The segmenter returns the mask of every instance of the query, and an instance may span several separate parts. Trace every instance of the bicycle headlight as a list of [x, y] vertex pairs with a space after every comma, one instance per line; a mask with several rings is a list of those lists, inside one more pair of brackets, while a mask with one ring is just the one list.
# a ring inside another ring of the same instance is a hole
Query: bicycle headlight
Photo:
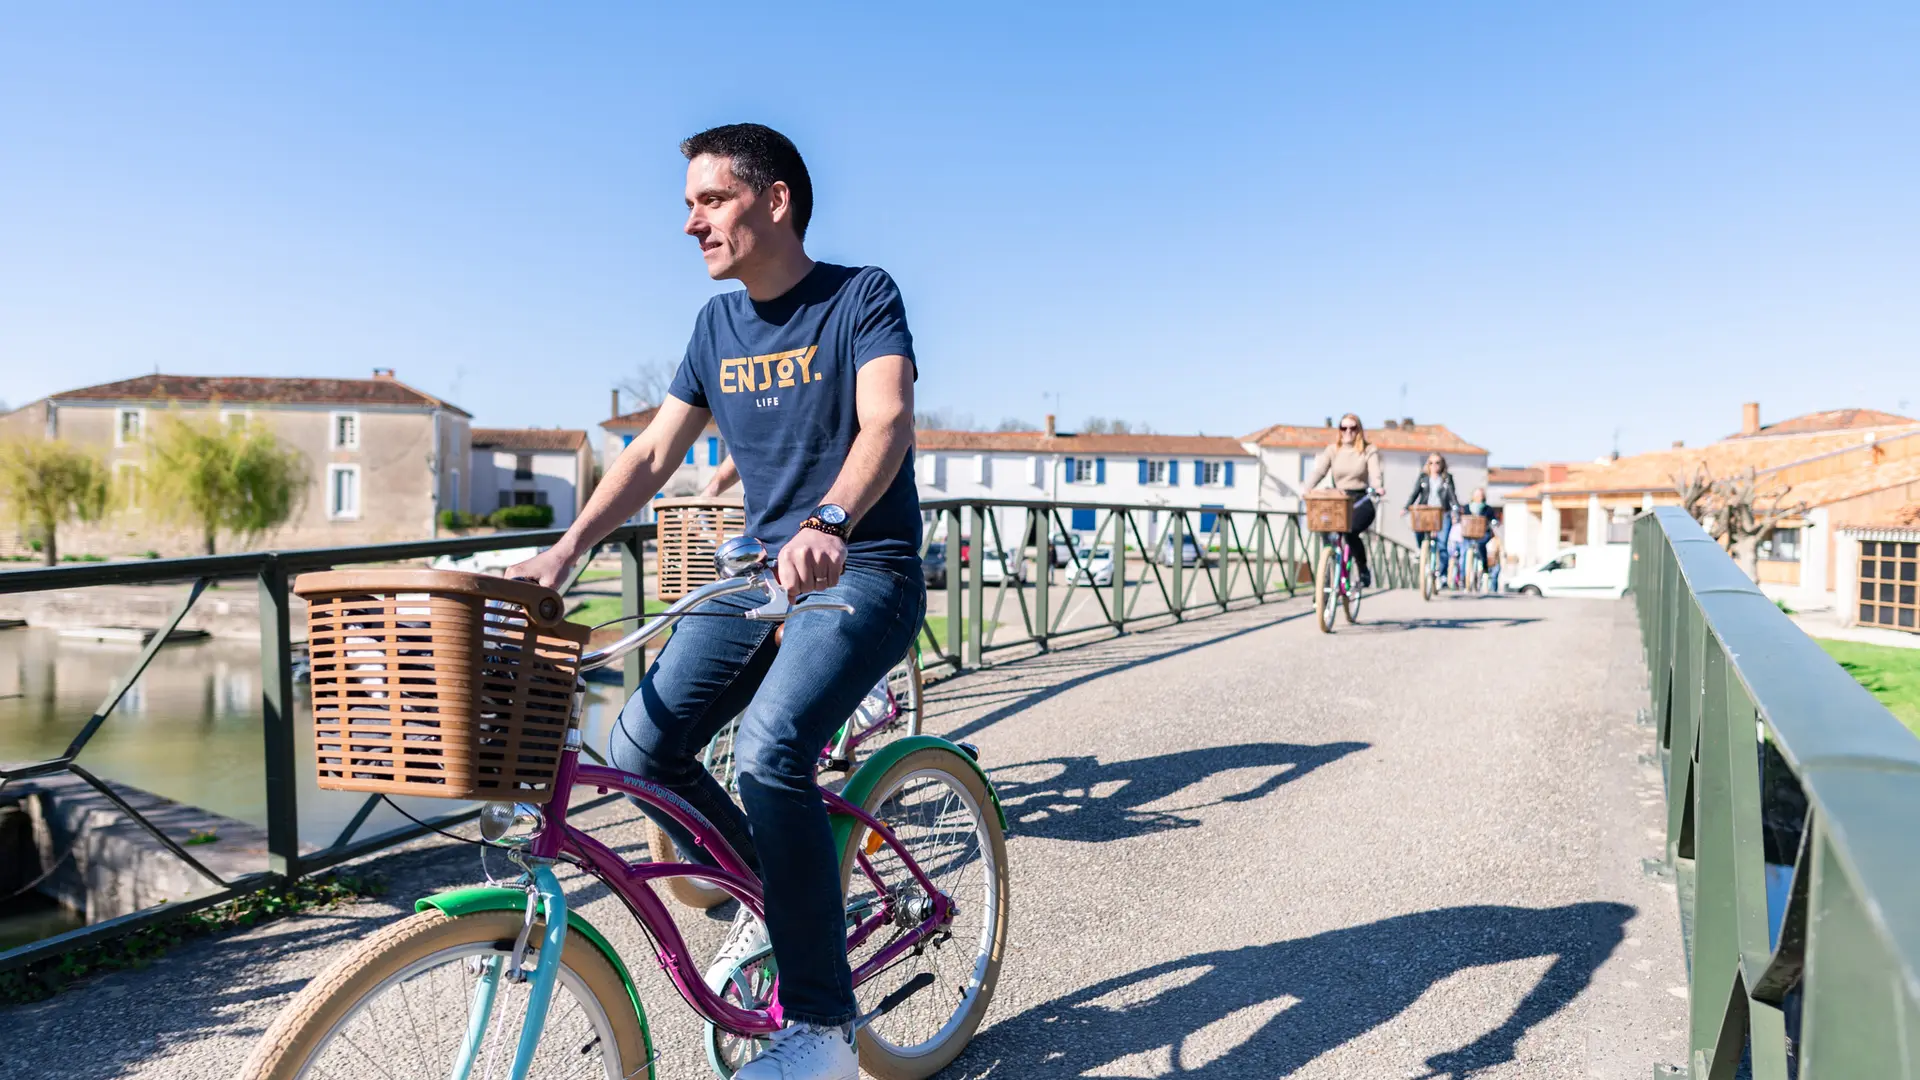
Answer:
[[544, 817], [538, 806], [524, 803], [491, 802], [483, 806], [479, 813], [480, 832], [487, 842], [499, 843], [509, 840], [524, 840], [540, 830], [544, 823]]

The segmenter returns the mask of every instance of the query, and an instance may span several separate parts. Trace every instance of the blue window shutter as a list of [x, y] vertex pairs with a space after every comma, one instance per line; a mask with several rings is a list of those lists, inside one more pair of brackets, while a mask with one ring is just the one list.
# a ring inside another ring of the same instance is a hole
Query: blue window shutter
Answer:
[[1179, 478], [1180, 463], [1177, 461], [1168, 461], [1168, 481], [1170, 486], [1179, 486]]
[[685, 464], [691, 465], [695, 463], [694, 449], [690, 446], [687, 451], [685, 457]]
[[1071, 511], [1072, 528], [1077, 531], [1092, 531], [1095, 527], [1095, 511], [1091, 509], [1075, 509]]
[[716, 466], [720, 463], [719, 444], [718, 438], [710, 436], [707, 440], [708, 461], [709, 465]]
[[1106, 461], [1103, 457], [1096, 459], [1096, 471], [1095, 480], [1096, 484], [1104, 484], [1106, 481]]
[[1230, 487], [1234, 486], [1234, 463], [1230, 461], [1224, 463], [1224, 469], [1223, 476], [1224, 486]]
[[1138, 483], [1144, 485], [1148, 483], [1148, 464], [1147, 460], [1143, 458], [1138, 460]]
[[623, 437], [622, 447], [630, 446], [635, 436], [631, 434], [626, 434]]
[[1074, 457], [1065, 457], [1064, 462], [1065, 480], [1069, 483], [1075, 482], [1076, 478], [1076, 463]]

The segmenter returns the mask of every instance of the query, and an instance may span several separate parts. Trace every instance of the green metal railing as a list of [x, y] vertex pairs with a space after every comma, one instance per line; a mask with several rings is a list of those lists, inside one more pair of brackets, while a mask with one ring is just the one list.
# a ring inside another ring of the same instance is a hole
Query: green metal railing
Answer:
[[[1115, 633], [1150, 620], [1176, 623], [1196, 614], [1288, 598], [1311, 591], [1312, 576], [1325, 542], [1305, 529], [1300, 512], [1094, 503], [954, 499], [921, 501], [929, 538], [946, 536], [946, 640], [924, 626], [923, 665], [958, 670], [980, 666], [991, 652], [1024, 646], [1044, 650], [1054, 641], [1100, 631]], [[1378, 588], [1408, 587], [1417, 584], [1418, 552], [1371, 531], [1367, 534], [1368, 552]], [[1052, 567], [1051, 536], [1090, 532], [1089, 551], [1111, 550], [1111, 584], [1099, 587], [1076, 549], [1064, 569], [1064, 585], [1037, 569]], [[1073, 600], [1084, 588], [1096, 603], [1092, 617], [1067, 626]], [[1183, 551], [1190, 537], [1201, 555], [1193, 567], [1163, 553]], [[1075, 510], [1093, 514], [1092, 530], [1067, 528]], [[962, 566], [958, 538], [965, 536], [975, 555]], [[996, 563], [998, 582], [986, 582], [989, 561]], [[1144, 560], [1132, 582], [1128, 581], [1131, 561]], [[1009, 630], [1017, 613], [1019, 630], [1002, 634], [1003, 617]], [[980, 558], [981, 540], [997, 557]], [[1001, 522], [1009, 517], [1020, 523], [1010, 529]]]
[[1631, 582], [1639, 614], [1668, 801], [1666, 860], [1677, 885], [1690, 979], [1689, 1078], [1888, 1080], [1920, 1076], [1920, 743], [1763, 595], [1709, 536], [1679, 508], [1661, 508], [1636, 521]]
[[[186, 583], [183, 599], [58, 757], [0, 769], [0, 786], [63, 773], [73, 775], [107, 798], [150, 836], [215, 888], [193, 900], [160, 905], [0, 953], [1, 971], [221, 901], [279, 879], [301, 876], [421, 835], [426, 827], [411, 824], [367, 837], [357, 835], [381, 799], [370, 795], [328, 847], [303, 852], [299, 829], [297, 746], [293, 665], [295, 641], [289, 586], [296, 574], [347, 565], [396, 562], [551, 544], [564, 534], [560, 529], [392, 544], [64, 566], [0, 573], [0, 595], [103, 586]], [[258, 593], [261, 679], [261, 728], [265, 773], [267, 859], [265, 872], [224, 879], [128, 803], [81, 762], [82, 754], [202, 595], [214, 582], [253, 579]], [[655, 535], [653, 525], [620, 527], [605, 543], [621, 552], [624, 614], [638, 614], [644, 590], [643, 545]], [[427, 825], [440, 828], [472, 817], [470, 809], [430, 819]], [[638, 686], [642, 665], [626, 664], [624, 676], [629, 694]], [[569, 591], [588, 564], [584, 559], [562, 591]]]

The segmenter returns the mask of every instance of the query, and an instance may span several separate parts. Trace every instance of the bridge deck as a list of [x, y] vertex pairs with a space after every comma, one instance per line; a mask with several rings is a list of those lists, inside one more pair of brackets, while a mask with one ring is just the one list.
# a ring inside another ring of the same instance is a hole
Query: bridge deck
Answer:
[[[1684, 1054], [1685, 982], [1672, 889], [1643, 875], [1640, 859], [1658, 855], [1662, 803], [1657, 770], [1637, 763], [1651, 736], [1632, 720], [1644, 680], [1628, 604], [1496, 598], [1421, 600], [1404, 592], [1370, 599], [1364, 624], [1321, 637], [1300, 602], [1245, 611], [1059, 652], [944, 682], [931, 693], [929, 727], [978, 742], [1014, 820], [1014, 941], [988, 1025], [949, 1075], [964, 1077], [1592, 1077], [1640, 1080]], [[393, 883], [385, 898], [188, 946], [145, 971], [109, 974], [37, 1006], [0, 1011], [0, 1076], [224, 1078], [277, 1008], [344, 943], [409, 910], [414, 895], [477, 876], [473, 849], [436, 839], [370, 859]], [[707, 1076], [694, 1021], [654, 968], [615, 900], [583, 888], [584, 910], [634, 958], [663, 1054], [661, 1077]], [[611, 840], [638, 845], [629, 810], [609, 806], [592, 818]], [[691, 914], [684, 922], [703, 948], [718, 942], [722, 922]]]

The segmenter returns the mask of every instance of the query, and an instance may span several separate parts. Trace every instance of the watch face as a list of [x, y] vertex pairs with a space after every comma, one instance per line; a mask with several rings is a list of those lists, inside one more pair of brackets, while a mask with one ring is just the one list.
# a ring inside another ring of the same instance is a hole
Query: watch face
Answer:
[[823, 504], [817, 508], [816, 515], [822, 522], [832, 525], [844, 524], [848, 516], [845, 509], [835, 504]]

